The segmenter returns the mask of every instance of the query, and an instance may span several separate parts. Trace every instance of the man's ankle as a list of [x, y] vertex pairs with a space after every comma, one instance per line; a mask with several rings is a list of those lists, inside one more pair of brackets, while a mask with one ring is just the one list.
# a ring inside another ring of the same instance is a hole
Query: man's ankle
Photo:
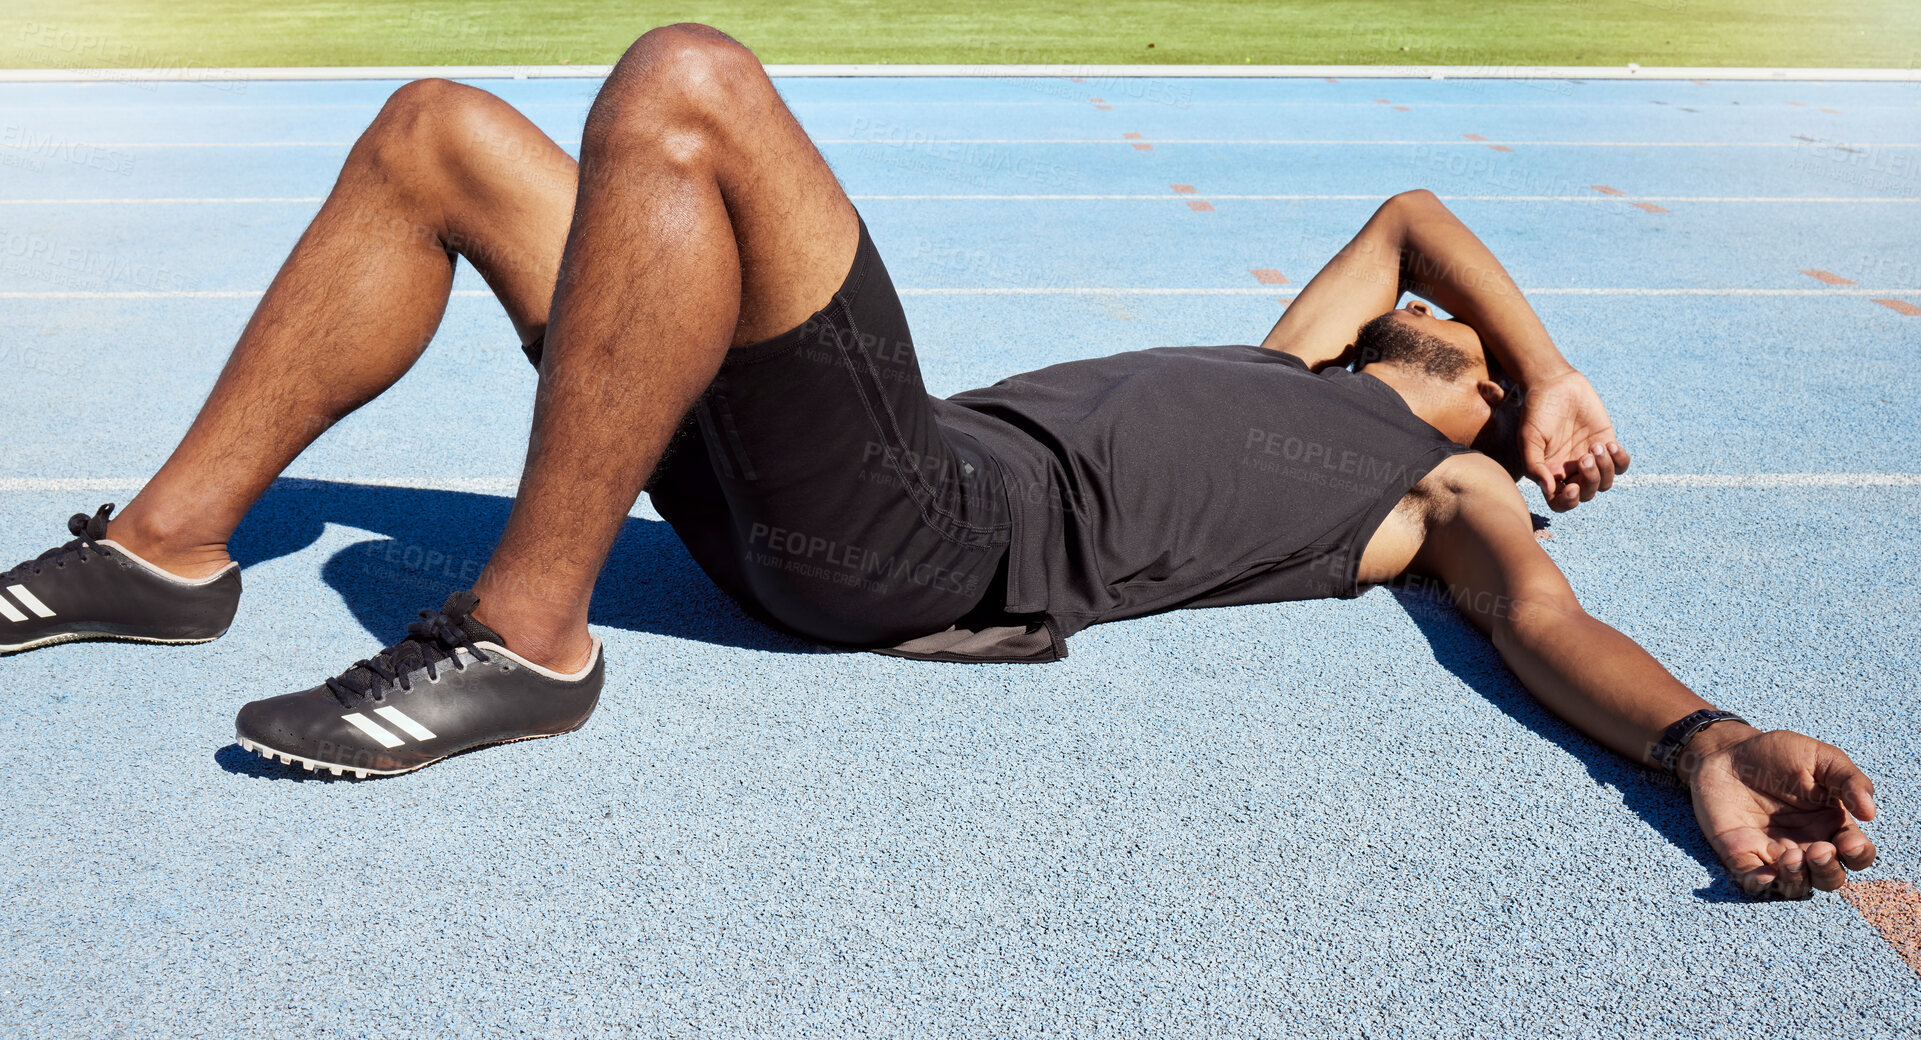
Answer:
[[212, 542], [163, 530], [135, 515], [128, 517], [117, 517], [109, 521], [106, 539], [116, 543], [141, 560], [179, 578], [196, 580], [213, 576], [232, 562], [224, 542]]
[[476, 619], [499, 635], [507, 649], [528, 662], [562, 675], [573, 675], [587, 668], [593, 661], [594, 643], [584, 624], [556, 629], [523, 621], [508, 611], [489, 611], [484, 603], [473, 612]]

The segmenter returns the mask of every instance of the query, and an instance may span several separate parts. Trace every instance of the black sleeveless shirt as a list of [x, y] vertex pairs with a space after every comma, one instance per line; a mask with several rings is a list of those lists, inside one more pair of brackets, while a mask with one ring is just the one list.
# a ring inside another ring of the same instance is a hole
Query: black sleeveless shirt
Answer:
[[1465, 451], [1411, 412], [1395, 390], [1369, 375], [1332, 367], [1315, 374], [1294, 356], [1251, 345], [1154, 348], [1055, 365], [934, 402], [939, 422], [980, 440], [1000, 470], [1015, 521], [1006, 566], [1005, 610], [1029, 623], [949, 633], [897, 647], [900, 655], [951, 660], [1052, 660], [1065, 654], [1065, 637], [1092, 624], [1182, 608], [1358, 596], [1358, 560], [1373, 532], [1406, 493], [1442, 460]]

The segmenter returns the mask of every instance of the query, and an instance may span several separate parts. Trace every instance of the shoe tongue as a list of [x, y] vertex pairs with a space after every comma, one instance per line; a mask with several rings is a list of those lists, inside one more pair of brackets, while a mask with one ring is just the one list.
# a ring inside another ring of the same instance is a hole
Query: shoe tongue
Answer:
[[490, 628], [473, 617], [472, 612], [479, 604], [478, 598], [469, 590], [460, 590], [451, 594], [443, 604], [442, 613], [454, 620], [460, 629], [474, 642], [486, 641], [504, 646], [506, 641]]
[[417, 643], [409, 640], [397, 645], [396, 652], [389, 656], [390, 666], [395, 671], [404, 675], [425, 665], [425, 655]]
[[[474, 642], [487, 641], [504, 646], [505, 642], [496, 632], [473, 617], [471, 611], [478, 606], [478, 599], [468, 589], [450, 594], [440, 611]], [[404, 675], [424, 666], [427, 656], [418, 640], [408, 638], [397, 644], [386, 654], [387, 666], [392, 670]], [[349, 670], [342, 679], [371, 692], [380, 681], [375, 674], [366, 668], [356, 667]]]

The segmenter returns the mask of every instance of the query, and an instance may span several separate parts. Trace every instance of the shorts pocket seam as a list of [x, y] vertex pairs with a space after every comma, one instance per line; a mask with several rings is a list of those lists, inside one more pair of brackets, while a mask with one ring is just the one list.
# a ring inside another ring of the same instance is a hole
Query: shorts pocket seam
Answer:
[[[877, 388], [880, 383], [880, 375], [870, 356], [859, 348], [860, 337], [851, 302], [837, 294], [834, 302], [838, 305], [845, 328], [852, 338], [838, 338], [837, 346], [848, 366], [848, 375], [876, 434], [897, 459], [904, 451], [905, 437], [885, 394], [878, 394], [878, 410], [854, 366], [857, 355]], [[956, 535], [953, 529], [990, 537], [1008, 529], [1007, 522], [985, 525], [975, 524], [939, 506], [937, 491], [916, 471], [910, 475], [904, 472], [897, 462], [889, 461], [888, 465], [902, 489], [916, 505], [923, 523], [946, 539], [968, 547], [975, 547], [977, 543]], [[930, 511], [947, 523], [937, 523], [927, 515]]]

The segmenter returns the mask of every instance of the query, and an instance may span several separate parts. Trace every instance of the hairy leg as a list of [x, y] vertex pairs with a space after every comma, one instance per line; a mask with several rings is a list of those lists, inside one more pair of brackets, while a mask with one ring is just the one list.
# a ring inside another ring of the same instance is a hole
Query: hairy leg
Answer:
[[830, 299], [850, 267], [858, 244], [858, 217], [833, 175], [749, 51], [714, 29], [684, 24], [651, 31], [630, 47], [589, 111], [582, 147], [580, 186], [549, 326], [528, 456], [518, 496], [497, 550], [476, 583], [480, 618], [501, 633], [515, 651], [549, 667], [574, 671], [592, 657], [586, 617], [594, 582], [625, 518], [683, 416], [715, 375], [728, 347], [765, 338], [798, 326]]
[[429, 79], [399, 89], [354, 146], [329, 197], [274, 279], [245, 329], [203, 409], [169, 460], [111, 526], [108, 536], [163, 568], [190, 578], [211, 574], [227, 563], [226, 541], [252, 504], [291, 461], [328, 427], [393, 384], [419, 359], [440, 321], [449, 295], [456, 253], [467, 257], [488, 281], [525, 337], [544, 329], [574, 201], [575, 162], [515, 109], [485, 91]]

